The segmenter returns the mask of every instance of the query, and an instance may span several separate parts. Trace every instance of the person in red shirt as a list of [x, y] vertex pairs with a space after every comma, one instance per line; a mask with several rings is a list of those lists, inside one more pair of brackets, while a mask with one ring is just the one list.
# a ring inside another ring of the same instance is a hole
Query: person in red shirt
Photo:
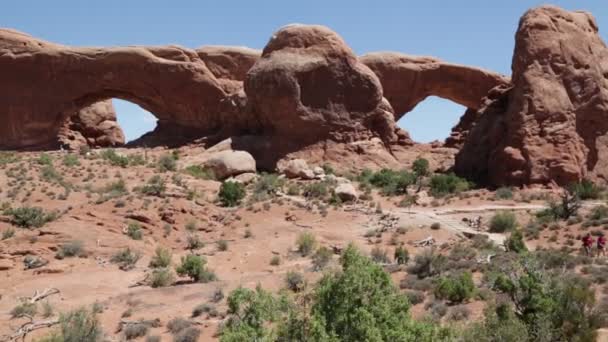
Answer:
[[591, 256], [591, 251], [593, 244], [594, 241], [590, 233], [587, 233], [582, 239], [584, 249], [587, 256]]
[[601, 255], [602, 256], [606, 257], [606, 238], [603, 234], [599, 236], [597, 241], [598, 257]]

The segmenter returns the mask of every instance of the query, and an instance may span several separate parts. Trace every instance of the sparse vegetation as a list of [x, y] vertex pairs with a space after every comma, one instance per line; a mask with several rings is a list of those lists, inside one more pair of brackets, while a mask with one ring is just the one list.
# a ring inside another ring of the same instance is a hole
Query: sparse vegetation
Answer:
[[110, 261], [114, 263], [118, 264], [120, 269], [126, 271], [133, 269], [138, 260], [141, 258], [141, 254], [130, 249], [130, 248], [126, 248], [113, 255]]
[[464, 191], [468, 190], [471, 186], [468, 181], [455, 175], [451, 173], [449, 174], [437, 174], [431, 177], [430, 182], [430, 191], [433, 196], [437, 197], [441, 197], [450, 194], [455, 194]]
[[147, 183], [139, 188], [138, 189], [142, 194], [150, 196], [163, 197], [166, 190], [166, 185], [165, 180], [163, 180], [161, 176], [155, 175], [148, 180]]
[[130, 237], [131, 239], [136, 240], [142, 240], [143, 236], [143, 232], [140, 224], [136, 222], [132, 222], [128, 224], [126, 231], [126, 235]]
[[207, 269], [206, 264], [207, 262], [205, 258], [200, 256], [190, 254], [184, 257], [182, 257], [181, 264], [176, 268], [176, 272], [181, 276], [188, 276], [192, 281], [197, 282], [205, 283], [213, 281], [217, 279], [216, 275], [211, 271]]
[[55, 212], [51, 212], [47, 213], [42, 208], [38, 207], [19, 207], [21, 208], [11, 209], [5, 210], [5, 214], [11, 216], [11, 223], [19, 227], [28, 228], [39, 228], [45, 225], [45, 224], [54, 220], [57, 218], [57, 214]]
[[329, 263], [331, 260], [333, 255], [332, 251], [327, 248], [323, 246], [319, 248], [318, 248], [314, 255], [312, 257], [313, 268], [315, 271], [319, 271], [324, 269]]
[[68, 257], [82, 257], [86, 255], [84, 248], [83, 242], [78, 240], [74, 240], [60, 245], [58, 250], [56, 254], [56, 258], [61, 259]]
[[184, 169], [185, 173], [190, 175], [195, 178], [199, 179], [208, 180], [215, 180], [216, 178], [212, 170], [203, 167], [198, 165], [191, 165]]
[[161, 247], [157, 247], [155, 251], [155, 253], [150, 261], [149, 266], [149, 267], [154, 268], [165, 268], [170, 266], [172, 261], [172, 254], [170, 250], [166, 248]]
[[454, 303], [461, 303], [470, 299], [474, 296], [475, 288], [471, 272], [463, 272], [456, 275], [451, 275], [439, 278], [434, 290], [434, 295], [440, 299], [446, 299]]
[[489, 232], [500, 233], [509, 232], [515, 230], [517, 227], [517, 221], [515, 215], [511, 212], [506, 211], [498, 212], [491, 218], [489, 225]]

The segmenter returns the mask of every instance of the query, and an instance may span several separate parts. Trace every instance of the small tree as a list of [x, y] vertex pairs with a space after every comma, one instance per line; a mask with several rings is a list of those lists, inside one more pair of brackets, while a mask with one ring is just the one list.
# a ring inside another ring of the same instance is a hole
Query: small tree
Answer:
[[489, 226], [489, 231], [495, 233], [502, 233], [514, 230], [517, 226], [517, 221], [515, 215], [511, 212], [506, 211], [502, 211], [497, 213], [491, 218]]
[[191, 254], [181, 258], [181, 264], [176, 268], [176, 272], [181, 276], [187, 276], [196, 282], [201, 282], [206, 283], [217, 279], [214, 273], [208, 270], [206, 266], [207, 262], [205, 258], [195, 255]]
[[414, 174], [416, 178], [416, 182], [418, 185], [417, 192], [421, 191], [422, 185], [422, 179], [427, 176], [428, 176], [430, 172], [429, 169], [429, 163], [427, 159], [422, 158], [418, 157], [413, 163], [412, 167]]
[[521, 231], [517, 229], [515, 229], [505, 241], [505, 248], [509, 251], [520, 253], [524, 252], [528, 250], [523, 240], [523, 235]]

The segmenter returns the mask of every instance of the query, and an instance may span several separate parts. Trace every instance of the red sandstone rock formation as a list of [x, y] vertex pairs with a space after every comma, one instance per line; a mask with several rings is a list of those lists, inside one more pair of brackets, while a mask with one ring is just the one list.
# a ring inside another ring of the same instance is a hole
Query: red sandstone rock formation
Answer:
[[64, 147], [75, 149], [85, 146], [96, 147], [107, 147], [123, 145], [126, 141], [122, 130], [116, 121], [116, 113], [111, 100], [106, 100], [91, 105], [82, 109], [73, 115], [69, 117], [60, 129], [58, 139], [60, 144]]
[[585, 12], [569, 12], [553, 6], [543, 6], [528, 11], [521, 19], [516, 36], [516, 45], [512, 66], [513, 74], [513, 89], [498, 92], [494, 98], [489, 100], [463, 148], [456, 159], [455, 171], [481, 181], [496, 184], [522, 184], [555, 182], [564, 185], [586, 178], [608, 178], [608, 49], [598, 34], [598, 27], [592, 15]]
[[369, 68], [362, 64], [340, 36], [324, 26], [289, 25], [276, 32], [265, 47], [260, 60], [249, 70], [245, 83], [245, 90], [251, 109], [268, 134], [308, 142], [313, 142], [328, 138], [340, 141], [370, 138], [375, 135], [386, 141], [396, 140], [395, 126], [391, 108], [387, 102], [383, 102], [382, 88], [377, 77]]
[[504, 76], [478, 68], [444, 62], [432, 57], [421, 57], [392, 52], [377, 52], [365, 55], [360, 58], [361, 62], [371, 68], [381, 81], [384, 94], [394, 109], [396, 114], [395, 121], [399, 119], [427, 97], [432, 95], [448, 99], [471, 109], [479, 109], [483, 99], [491, 88], [509, 83], [509, 79]]

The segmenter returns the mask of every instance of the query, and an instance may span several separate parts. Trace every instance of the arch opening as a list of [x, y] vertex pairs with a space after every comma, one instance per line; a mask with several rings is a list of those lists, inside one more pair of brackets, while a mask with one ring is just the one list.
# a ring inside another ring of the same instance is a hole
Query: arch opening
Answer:
[[428, 143], [438, 140], [442, 142], [449, 137], [453, 127], [457, 124], [467, 109], [466, 107], [449, 100], [435, 96], [430, 96], [421, 102], [411, 111], [403, 115], [397, 122], [398, 126], [408, 132], [413, 140], [419, 143]]
[[137, 140], [143, 136], [155, 130], [159, 121], [156, 116], [135, 103], [117, 98], [113, 98], [112, 101], [116, 114], [116, 120], [124, 135], [126, 145]]

